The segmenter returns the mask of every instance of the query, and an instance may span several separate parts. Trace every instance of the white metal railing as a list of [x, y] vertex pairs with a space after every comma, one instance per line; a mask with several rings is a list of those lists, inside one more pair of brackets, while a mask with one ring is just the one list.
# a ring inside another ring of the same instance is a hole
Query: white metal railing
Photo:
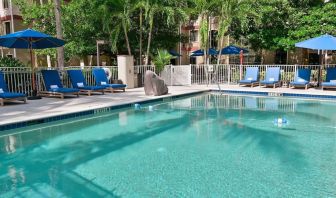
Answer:
[[281, 81], [285, 83], [285, 84], [294, 80], [296, 71], [302, 68], [307, 68], [312, 70], [311, 77], [311, 82], [317, 82], [318, 78], [319, 68], [322, 72], [321, 74], [322, 80], [325, 80], [326, 72], [325, 73], [326, 68], [331, 67], [336, 67], [336, 65], [284, 65], [225, 65], [222, 64], [218, 65], [191, 65], [191, 76], [192, 84], [211, 84], [220, 83], [237, 84], [240, 80], [244, 78], [245, 72], [247, 67], [259, 67], [259, 79], [264, 80], [267, 68], [272, 67], [280, 67], [281, 75]]
[[[245, 72], [247, 67], [259, 67], [259, 79], [264, 79], [267, 68], [272, 67], [280, 67], [281, 73], [281, 80], [285, 86], [289, 82], [294, 80], [296, 71], [301, 68], [308, 68], [312, 70], [310, 82], [317, 82], [319, 70], [321, 69], [321, 73], [322, 81], [324, 81], [326, 76], [326, 68], [331, 67], [336, 67], [336, 65], [270, 65], [226, 65], [223, 64], [219, 65], [200, 65], [166, 66], [165, 70], [169, 70], [168, 75], [169, 75], [167, 83], [170, 79], [170, 83], [182, 85], [199, 84], [213, 84], [220, 83], [237, 84], [239, 80], [244, 78]], [[24, 93], [31, 96], [32, 88], [32, 69], [29, 67], [0, 67], [0, 71], [4, 72], [9, 91]], [[71, 87], [70, 81], [65, 70], [74, 69], [82, 69], [86, 80], [89, 85], [94, 85], [95, 83], [92, 73], [93, 66], [87, 66], [83, 67], [79, 66], [72, 66], [70, 67], [66, 67], [64, 71], [60, 71], [61, 77], [63, 82], [66, 87]], [[138, 80], [137, 87], [141, 87], [144, 82], [144, 77], [147, 70], [155, 71], [155, 66], [149, 65], [138, 65], [134, 67], [134, 74]], [[38, 91], [44, 90], [43, 80], [40, 71], [43, 69], [56, 69], [54, 68], [41, 67], [35, 69], [36, 86]], [[111, 72], [111, 83], [115, 82], [118, 78], [118, 66], [104, 66], [104, 68], [108, 68]]]
[[142, 87], [144, 83], [144, 79], [146, 71], [149, 70], [155, 72], [155, 66], [151, 65], [138, 65], [134, 66], [134, 73], [137, 77], [138, 81], [136, 84], [139, 86], [137, 87]]
[[[32, 93], [32, 69], [29, 67], [0, 67], [0, 71], [4, 73], [5, 78], [9, 91], [13, 92], [26, 93], [29, 97]], [[96, 67], [89, 66], [91, 67], [70, 66], [72, 67], [66, 67], [63, 71], [59, 71], [62, 82], [65, 87], [72, 87], [70, 80], [68, 77], [66, 70], [73, 69], [82, 69], [84, 75], [88, 85], [94, 85], [95, 83], [92, 73], [92, 69]], [[44, 69], [58, 69], [56, 68], [38, 67], [40, 68], [35, 68], [35, 73], [36, 85], [37, 91], [41, 91], [45, 90], [43, 79], [40, 71]], [[118, 80], [118, 66], [104, 66], [104, 68], [108, 68], [110, 70], [111, 74], [110, 82], [112, 83]]]

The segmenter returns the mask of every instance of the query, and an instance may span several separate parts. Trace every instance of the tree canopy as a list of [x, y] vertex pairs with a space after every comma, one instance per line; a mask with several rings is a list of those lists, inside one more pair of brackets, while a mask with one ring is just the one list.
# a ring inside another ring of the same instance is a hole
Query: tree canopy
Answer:
[[[200, 17], [200, 37], [202, 48], [208, 47], [209, 27], [209, 17], [218, 18], [218, 46], [222, 45], [221, 41], [224, 36], [231, 35], [236, 39], [243, 38], [255, 49], [279, 49], [288, 50], [293, 48], [296, 42], [326, 33], [336, 35], [336, 17], [335, 13], [336, 1], [332, 0], [326, 3], [322, 0], [260, 0], [256, 1], [250, 0], [189, 0], [185, 1], [173, 0], [75, 0], [77, 1], [62, 2], [62, 22], [64, 38], [67, 42], [65, 49], [66, 57], [81, 57], [95, 53], [96, 47], [96, 40], [104, 40], [109, 41], [109, 46], [105, 50], [115, 54], [130, 54], [140, 57], [140, 45], [144, 46], [147, 57], [157, 54], [157, 49], [171, 49], [184, 39], [179, 33], [180, 26], [191, 19]], [[54, 5], [52, 1], [43, 4], [35, 3], [29, 3], [25, 0], [13, 0], [20, 8], [25, 23], [36, 29], [52, 35], [56, 35]], [[54, 55], [56, 50], [45, 50], [40, 53]]]

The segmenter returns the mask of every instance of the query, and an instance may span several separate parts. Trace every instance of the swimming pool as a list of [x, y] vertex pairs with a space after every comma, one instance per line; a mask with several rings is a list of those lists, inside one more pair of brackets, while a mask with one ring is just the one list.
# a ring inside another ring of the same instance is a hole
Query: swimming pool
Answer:
[[140, 110], [131, 108], [75, 119], [40, 125], [13, 131], [0, 137], [1, 150], [0, 161], [0, 197], [143, 197], [336, 197], [336, 102], [326, 101], [230, 95], [221, 95], [209, 93], [177, 100], [153, 104], [153, 110], [144, 105]]

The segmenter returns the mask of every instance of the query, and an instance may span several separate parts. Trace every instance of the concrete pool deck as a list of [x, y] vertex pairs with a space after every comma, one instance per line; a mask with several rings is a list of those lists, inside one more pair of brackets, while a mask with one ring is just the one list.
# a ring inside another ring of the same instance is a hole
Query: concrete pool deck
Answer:
[[[146, 96], [144, 92], [143, 88], [128, 89], [126, 92], [112, 93], [107, 93], [103, 95], [98, 94], [93, 96], [89, 96], [81, 95], [79, 98], [75, 97], [68, 97], [64, 99], [54, 98], [44, 98], [40, 100], [28, 100], [28, 104], [16, 103], [7, 103], [3, 106], [0, 107], [0, 126], [10, 124], [23, 122], [56, 116], [79, 112], [89, 110], [102, 108], [126, 104], [140, 102], [148, 100], [169, 97], [186, 94], [190, 94], [205, 91], [214, 90], [218, 90], [218, 85], [193, 85], [191, 86], [175, 86], [169, 87], [169, 93], [168, 95], [156, 97], [152, 96]], [[336, 90], [322, 90], [311, 88], [307, 90], [301, 89], [279, 88], [274, 89], [272, 88], [264, 88], [256, 87], [252, 88], [248, 87], [240, 87], [236, 85], [221, 85], [221, 90], [232, 91], [243, 91], [266, 92], [280, 93], [303, 94], [317, 95], [334, 96], [336, 97]]]

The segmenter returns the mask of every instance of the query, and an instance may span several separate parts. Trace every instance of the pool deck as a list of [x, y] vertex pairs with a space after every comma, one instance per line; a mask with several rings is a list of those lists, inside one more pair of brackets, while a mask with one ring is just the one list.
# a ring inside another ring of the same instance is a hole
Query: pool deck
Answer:
[[[20, 102], [14, 103], [6, 103], [5, 106], [0, 107], [0, 126], [34, 120], [84, 111], [89, 110], [134, 103], [141, 102], [153, 99], [169, 97], [186, 94], [190, 94], [205, 91], [214, 90], [218, 90], [218, 85], [193, 85], [191, 86], [177, 86], [169, 87], [169, 94], [164, 96], [154, 97], [156, 96], [145, 96], [143, 88], [128, 89], [126, 92], [112, 93], [107, 93], [103, 95], [98, 94], [93, 96], [89, 96], [81, 95], [79, 98], [75, 97], [68, 97], [62, 100], [58, 98], [44, 98], [40, 100], [28, 100], [27, 105]], [[248, 87], [239, 87], [236, 85], [221, 85], [221, 90], [232, 91], [243, 91], [283, 93], [302, 94], [336, 96], [336, 91], [327, 90], [323, 91], [318, 89], [312, 88], [307, 90], [301, 89], [279, 88], [274, 89], [272, 88], [264, 88], [256, 87], [252, 88]]]

